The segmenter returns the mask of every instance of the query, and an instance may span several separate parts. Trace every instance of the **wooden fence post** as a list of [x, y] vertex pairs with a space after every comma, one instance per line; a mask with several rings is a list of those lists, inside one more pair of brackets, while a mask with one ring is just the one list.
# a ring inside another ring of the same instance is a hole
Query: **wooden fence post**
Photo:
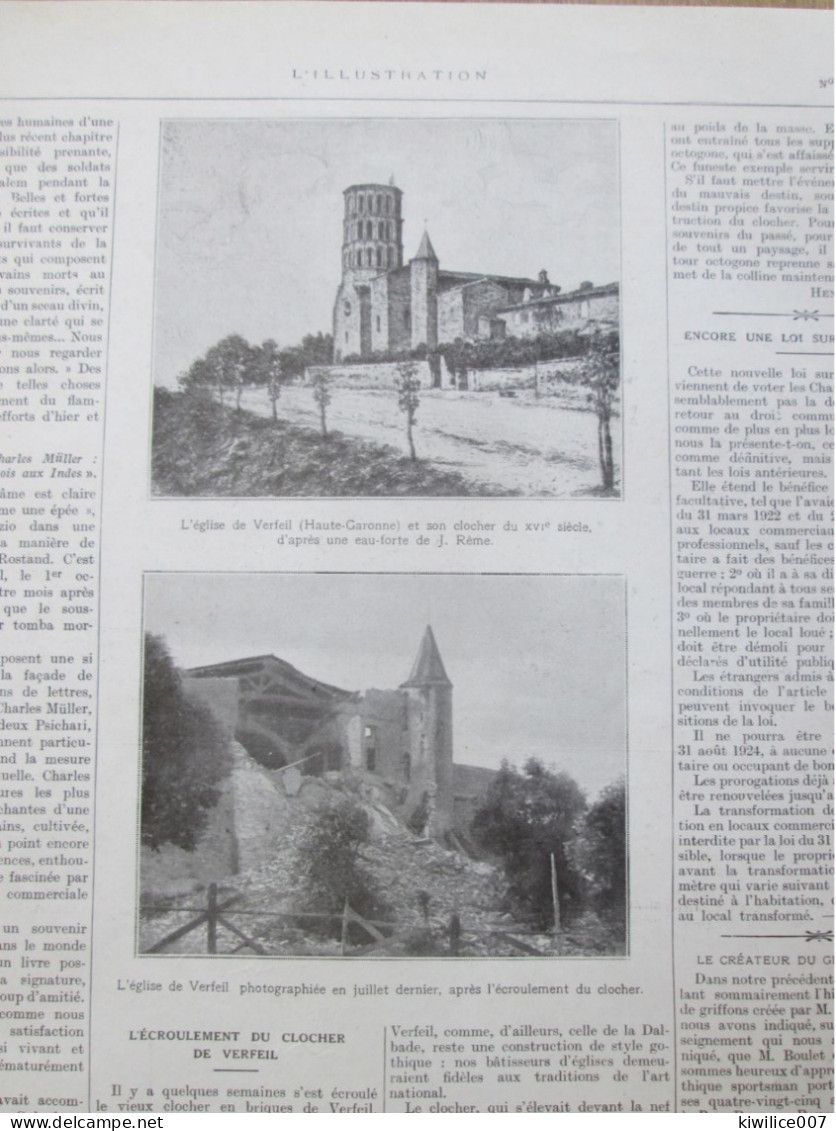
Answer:
[[461, 921], [457, 910], [454, 910], [451, 915], [448, 926], [449, 952], [451, 956], [457, 956], [459, 953], [461, 938]]
[[558, 953], [560, 953], [560, 931], [561, 927], [557, 877], [555, 855], [551, 852], [550, 857], [552, 894], [554, 913], [554, 933], [558, 946]]
[[207, 909], [207, 954], [217, 954], [217, 884], [211, 883], [208, 890]]
[[340, 945], [340, 955], [344, 957], [348, 936], [349, 912], [349, 904], [346, 896], [342, 918], [341, 940]]

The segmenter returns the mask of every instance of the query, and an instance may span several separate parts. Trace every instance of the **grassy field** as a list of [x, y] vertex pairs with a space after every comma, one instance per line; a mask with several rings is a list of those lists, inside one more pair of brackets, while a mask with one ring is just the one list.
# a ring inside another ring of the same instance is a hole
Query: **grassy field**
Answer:
[[391, 448], [334, 432], [324, 437], [315, 431], [224, 407], [206, 398], [181, 394], [157, 388], [154, 402], [152, 477], [153, 493], [159, 496], [285, 497], [392, 496], [472, 496], [509, 495], [509, 491], [471, 481], [459, 474], [407, 458]]

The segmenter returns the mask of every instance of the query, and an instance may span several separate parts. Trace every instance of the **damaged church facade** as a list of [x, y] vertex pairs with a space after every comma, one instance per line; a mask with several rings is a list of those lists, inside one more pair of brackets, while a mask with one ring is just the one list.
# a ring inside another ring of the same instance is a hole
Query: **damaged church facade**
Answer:
[[453, 763], [453, 689], [433, 634], [428, 625], [407, 679], [396, 688], [348, 691], [307, 676], [277, 656], [264, 655], [196, 668], [185, 673], [187, 686], [218, 711], [226, 711], [226, 724], [253, 764], [273, 779], [291, 776], [298, 780], [347, 774], [366, 779], [393, 812], [418, 832], [441, 839], [457, 830], [464, 831], [494, 772]]
[[523, 338], [569, 330], [616, 327], [619, 319], [619, 290], [617, 282], [597, 287], [588, 282], [568, 294], [550, 283], [546, 270], [540, 270], [535, 278], [489, 275], [477, 272], [442, 269], [426, 230], [414, 258], [404, 263], [402, 232], [402, 191], [391, 182], [387, 185], [361, 184], [351, 186], [344, 191], [342, 276], [333, 311], [334, 363], [339, 363], [350, 357], [365, 361], [378, 357], [402, 354], [423, 347], [431, 351], [457, 340], [501, 339], [507, 336]]

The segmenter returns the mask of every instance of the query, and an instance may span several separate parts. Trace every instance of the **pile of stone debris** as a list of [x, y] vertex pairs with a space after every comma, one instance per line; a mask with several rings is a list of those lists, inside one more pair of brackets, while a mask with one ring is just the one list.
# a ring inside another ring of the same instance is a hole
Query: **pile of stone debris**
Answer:
[[[416, 836], [373, 794], [345, 781], [319, 779], [317, 803], [289, 803], [280, 828], [275, 830], [269, 860], [221, 884], [210, 898], [205, 886], [140, 915], [140, 950], [145, 951], [192, 920], [215, 898], [221, 915], [214, 928], [214, 944], [219, 954], [306, 956], [520, 957], [613, 953], [609, 939], [599, 940], [599, 923], [581, 921], [557, 938], [551, 933], [534, 933], [508, 912], [507, 884], [498, 864], [474, 858], [461, 847], [446, 847], [433, 840]], [[337, 915], [326, 921], [304, 913], [310, 909], [299, 862], [305, 831], [320, 807], [348, 797], [366, 811], [373, 835], [363, 850], [363, 862], [386, 902], [378, 920], [354, 919], [352, 929], [346, 934]], [[206, 953], [208, 924], [205, 920], [164, 947], [167, 953]]]

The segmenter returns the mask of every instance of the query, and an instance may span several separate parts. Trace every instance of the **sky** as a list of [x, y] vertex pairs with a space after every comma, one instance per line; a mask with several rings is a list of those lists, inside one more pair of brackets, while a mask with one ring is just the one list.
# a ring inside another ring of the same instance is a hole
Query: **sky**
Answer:
[[612, 576], [397, 574], [179, 574], [146, 575], [145, 628], [165, 638], [176, 664], [186, 668], [272, 653], [315, 679], [352, 691], [394, 688], [407, 679], [427, 623], [431, 624], [448, 676], [453, 683], [454, 760], [498, 769], [503, 757], [521, 767], [529, 756], [569, 772], [593, 800], [601, 788], [626, 772], [625, 615], [623, 578]]
[[282, 347], [297, 344], [306, 333], [330, 332], [334, 299], [341, 273], [343, 190], [354, 183], [395, 183], [403, 190], [404, 261], [414, 256], [426, 225], [442, 269], [535, 277], [542, 267], [565, 292], [587, 280], [600, 285], [619, 279], [617, 128], [612, 120], [509, 120], [349, 119], [294, 121], [175, 121], [162, 126], [156, 265], [154, 363], [155, 383], [172, 386], [189, 364], [227, 334], [238, 333], [254, 344], [273, 337]]

